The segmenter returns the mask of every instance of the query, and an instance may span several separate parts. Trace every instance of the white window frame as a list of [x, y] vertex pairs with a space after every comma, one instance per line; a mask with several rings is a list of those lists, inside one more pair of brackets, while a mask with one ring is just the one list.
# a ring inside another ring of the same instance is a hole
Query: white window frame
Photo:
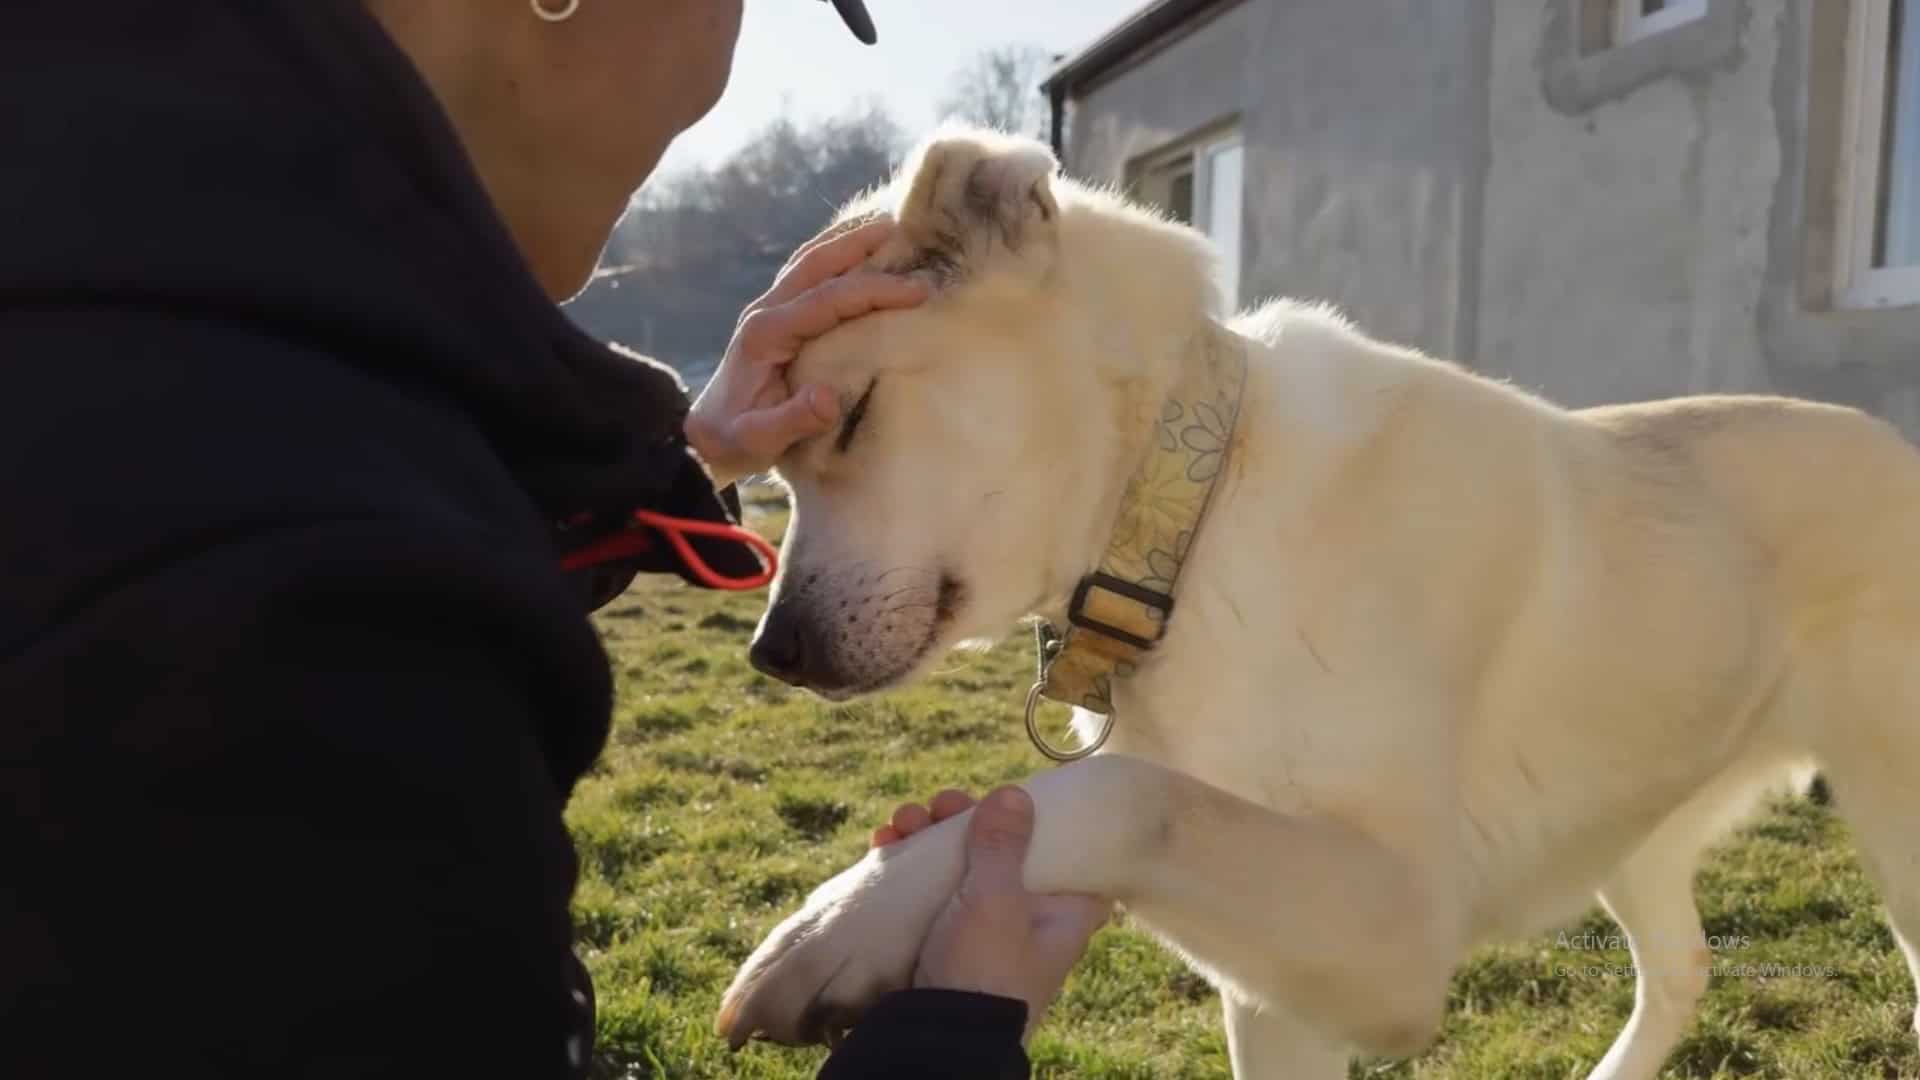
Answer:
[[[1228, 314], [1237, 312], [1241, 303], [1240, 290], [1243, 250], [1246, 179], [1246, 153], [1243, 138], [1237, 132], [1210, 141], [1195, 149], [1195, 218], [1206, 223], [1202, 229], [1213, 242], [1219, 254], [1219, 284]], [[1238, 201], [1231, 215], [1234, 233], [1230, 238], [1215, 233], [1215, 161], [1222, 153], [1236, 150], [1239, 155], [1239, 183], [1233, 197]]]
[[[1238, 310], [1242, 266], [1247, 172], [1245, 142], [1238, 127], [1211, 130], [1199, 136], [1183, 140], [1137, 160], [1131, 171], [1136, 192], [1143, 183], [1159, 184], [1162, 177], [1169, 177], [1183, 170], [1171, 166], [1185, 161], [1191, 172], [1193, 189], [1191, 212], [1192, 226], [1212, 241], [1221, 255], [1219, 286], [1229, 314]], [[1239, 223], [1239, 234], [1225, 239], [1214, 234], [1214, 162], [1219, 154], [1236, 149], [1241, 153], [1239, 206], [1232, 219]], [[1156, 190], [1150, 193], [1139, 192], [1160, 206], [1167, 193]]]
[[1663, 9], [1650, 14], [1645, 12], [1643, 0], [1614, 0], [1614, 42], [1616, 46], [1633, 43], [1706, 16], [1710, 0], [1671, 0]]
[[[1866, 309], [1920, 304], [1920, 265], [1877, 267], [1872, 264], [1878, 238], [1882, 167], [1886, 149], [1886, 122], [1892, 0], [1853, 0], [1846, 46], [1846, 93], [1837, 189], [1834, 305], [1841, 308]], [[1920, 16], [1920, 10], [1912, 10], [1909, 17]]]

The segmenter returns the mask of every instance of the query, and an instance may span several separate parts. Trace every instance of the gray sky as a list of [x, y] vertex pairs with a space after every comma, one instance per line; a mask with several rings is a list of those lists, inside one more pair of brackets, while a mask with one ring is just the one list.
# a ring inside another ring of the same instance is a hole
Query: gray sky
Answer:
[[725, 156], [784, 107], [799, 119], [828, 115], [867, 95], [883, 101], [912, 135], [934, 124], [934, 105], [955, 69], [982, 49], [1004, 44], [1033, 44], [1054, 52], [1075, 52], [1146, 4], [1139, 0], [866, 0], [880, 32], [879, 46], [862, 46], [847, 32], [830, 6], [817, 0], [745, 0], [745, 22], [729, 90], [711, 114], [677, 140], [658, 170], [661, 175], [692, 163], [709, 164]]

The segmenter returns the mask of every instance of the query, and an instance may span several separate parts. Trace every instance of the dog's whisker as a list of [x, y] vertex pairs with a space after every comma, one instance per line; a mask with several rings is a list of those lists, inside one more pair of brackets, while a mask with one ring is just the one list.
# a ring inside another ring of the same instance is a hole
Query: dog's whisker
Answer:
[[924, 608], [938, 608], [938, 601], [922, 603], [904, 603], [883, 609], [880, 614], [885, 615], [892, 614], [903, 611]]

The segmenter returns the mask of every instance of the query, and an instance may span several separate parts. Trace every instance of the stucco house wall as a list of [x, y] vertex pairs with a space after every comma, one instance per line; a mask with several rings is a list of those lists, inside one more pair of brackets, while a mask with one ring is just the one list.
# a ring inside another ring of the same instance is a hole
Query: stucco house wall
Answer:
[[1210, 124], [1237, 123], [1246, 143], [1242, 301], [1278, 294], [1332, 300], [1374, 334], [1446, 355], [1574, 406], [1704, 391], [1782, 392], [1861, 406], [1920, 436], [1920, 305], [1849, 309], [1834, 303], [1833, 235], [1851, 0], [1710, 0], [1702, 18], [1631, 44], [1593, 43], [1596, 0], [1243, 0], [1214, 5], [1111, 68], [1068, 88], [1063, 159], [1074, 174], [1124, 185], [1131, 162]]

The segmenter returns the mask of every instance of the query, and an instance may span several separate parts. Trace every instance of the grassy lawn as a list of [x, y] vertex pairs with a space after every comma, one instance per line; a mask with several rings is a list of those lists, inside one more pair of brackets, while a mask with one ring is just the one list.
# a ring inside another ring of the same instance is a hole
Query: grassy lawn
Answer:
[[[577, 792], [568, 817], [584, 865], [574, 921], [600, 996], [599, 1062], [602, 1076], [812, 1078], [825, 1052], [754, 1045], [734, 1056], [710, 1030], [718, 998], [738, 962], [809, 889], [859, 856], [869, 832], [898, 803], [951, 785], [976, 791], [1035, 772], [1043, 762], [1027, 745], [1017, 709], [1031, 678], [1030, 638], [1019, 632], [985, 655], [953, 658], [934, 678], [885, 698], [835, 708], [784, 688], [751, 671], [744, 653], [765, 596], [719, 596], [645, 580], [598, 616], [621, 688], [609, 751]], [[1909, 1026], [1914, 991], [1840, 820], [1811, 800], [1784, 802], [1715, 853], [1698, 880], [1707, 932], [1750, 943], [1718, 952], [1720, 963], [1828, 968], [1830, 976], [1716, 976], [1695, 1025], [1664, 1074], [1671, 1077], [1920, 1078], [1920, 1054]], [[1633, 999], [1626, 952], [1564, 948], [1549, 936], [1478, 952], [1455, 978], [1452, 1008], [1440, 1042], [1418, 1062], [1356, 1064], [1352, 1077], [1543, 1080], [1584, 1077], [1626, 1020]], [[1109, 1078], [1226, 1077], [1229, 1073], [1214, 992], [1123, 918], [1102, 931], [1031, 1047], [1039, 1076]], [[1617, 934], [1598, 910], [1566, 933]], [[754, 518], [771, 535], [782, 525], [777, 511]]]

